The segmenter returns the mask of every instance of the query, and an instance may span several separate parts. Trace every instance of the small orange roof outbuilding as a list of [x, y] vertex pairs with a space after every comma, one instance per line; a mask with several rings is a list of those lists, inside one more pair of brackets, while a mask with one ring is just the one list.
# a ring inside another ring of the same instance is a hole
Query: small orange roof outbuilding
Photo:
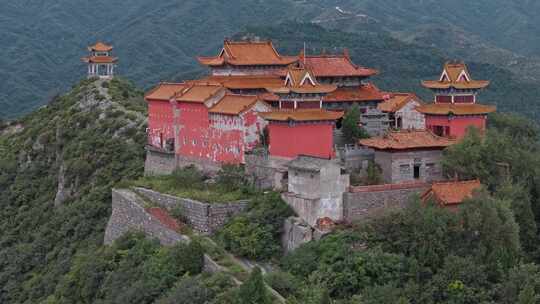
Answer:
[[466, 181], [458, 181], [436, 182], [432, 184], [431, 188], [422, 194], [421, 199], [425, 203], [433, 199], [439, 204], [444, 207], [454, 206], [463, 203], [464, 200], [472, 198], [475, 191], [479, 190], [482, 185], [478, 179], [474, 180]]
[[417, 101], [421, 106], [423, 103], [420, 98], [419, 98], [413, 93], [390, 93], [391, 98], [378, 105], [378, 109], [384, 112], [393, 113], [397, 112], [410, 102]]

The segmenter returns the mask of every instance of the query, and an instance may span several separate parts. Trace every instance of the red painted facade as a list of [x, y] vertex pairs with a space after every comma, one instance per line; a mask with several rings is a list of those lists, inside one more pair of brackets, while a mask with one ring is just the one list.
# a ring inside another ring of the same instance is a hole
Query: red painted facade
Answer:
[[171, 102], [166, 101], [156, 100], [148, 100], [148, 132], [149, 144], [156, 147], [163, 148], [165, 147], [165, 143], [167, 139], [173, 139], [174, 135], [173, 122], [174, 120]]
[[269, 154], [275, 156], [289, 158], [294, 158], [300, 155], [305, 155], [323, 158], [332, 158], [336, 155], [333, 149], [333, 134], [334, 122], [323, 121], [321, 122], [290, 122], [272, 122], [268, 125], [269, 137]]
[[463, 138], [466, 134], [469, 127], [474, 127], [483, 132], [486, 127], [486, 116], [484, 115], [451, 116], [426, 115], [426, 128], [433, 131], [437, 135], [441, 136], [445, 136], [458, 139]]
[[239, 164], [244, 162], [244, 152], [253, 148], [259, 143], [259, 136], [264, 126], [258, 118], [256, 112], [252, 109], [238, 115], [215, 114], [209, 113], [208, 109], [204, 104], [190, 103], [178, 103], [178, 108], [181, 114], [178, 123], [180, 129], [176, 153], [183, 156], [219, 163], [224, 163]]

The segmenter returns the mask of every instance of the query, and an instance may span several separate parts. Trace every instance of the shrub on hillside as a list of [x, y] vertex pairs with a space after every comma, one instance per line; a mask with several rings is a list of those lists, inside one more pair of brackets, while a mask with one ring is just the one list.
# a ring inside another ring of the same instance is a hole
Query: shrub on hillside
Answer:
[[216, 182], [222, 187], [230, 191], [234, 191], [246, 188], [247, 184], [247, 181], [245, 177], [245, 171], [242, 165], [224, 164], [217, 175]]
[[174, 181], [179, 187], [184, 188], [192, 188], [199, 189], [203, 188], [204, 184], [203, 185], [204, 178], [203, 174], [194, 166], [187, 166], [189, 167], [179, 168], [174, 170], [172, 174]]
[[249, 278], [240, 288], [238, 292], [238, 304], [271, 304], [272, 300], [264, 283], [261, 270], [258, 266], [252, 272]]
[[298, 293], [302, 284], [300, 280], [293, 275], [289, 273], [280, 271], [275, 271], [266, 274], [264, 278], [268, 285], [278, 292], [280, 294], [286, 298], [294, 295]]
[[203, 252], [197, 241], [186, 244], [181, 243], [169, 248], [160, 246], [158, 241], [145, 238], [144, 234], [128, 234], [118, 240], [111, 246], [85, 252], [78, 255], [69, 271], [61, 280], [55, 296], [59, 301], [54, 303], [153, 303], [156, 297], [173, 287], [180, 278], [200, 274], [204, 265]]
[[204, 267], [204, 252], [202, 246], [196, 241], [191, 241], [188, 245], [180, 243], [171, 248], [171, 252], [170, 254], [171, 258], [181, 272], [186, 273], [193, 275], [198, 274], [202, 272]]
[[266, 260], [279, 255], [281, 250], [280, 239], [283, 224], [285, 219], [294, 214], [292, 210], [280, 197], [278, 193], [271, 193], [258, 196], [252, 201], [248, 210], [240, 215], [233, 218], [222, 230], [219, 234], [218, 238], [225, 248], [235, 254], [253, 259], [262, 260]]

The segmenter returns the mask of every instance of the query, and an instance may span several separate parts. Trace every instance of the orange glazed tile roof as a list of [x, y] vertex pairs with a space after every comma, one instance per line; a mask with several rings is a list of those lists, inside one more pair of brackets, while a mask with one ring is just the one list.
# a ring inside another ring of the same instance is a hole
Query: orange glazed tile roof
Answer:
[[278, 76], [266, 75], [256, 76], [210, 76], [199, 81], [193, 81], [196, 82], [213, 82], [218, 83], [229, 89], [264, 89], [268, 87], [281, 87], [283, 84], [283, 80]]
[[378, 74], [378, 70], [357, 66], [352, 62], [347, 54], [341, 55], [309, 55], [304, 58], [301, 57], [301, 62], [305, 61], [305, 66], [310, 69], [311, 69], [316, 77], [345, 77], [349, 76], [366, 77], [372, 76]]
[[450, 139], [438, 136], [427, 130], [404, 130], [402, 131], [389, 131], [385, 136], [359, 140], [359, 143], [364, 146], [379, 150], [402, 150], [411, 149], [434, 148], [445, 148], [454, 144], [455, 144], [455, 141]]
[[384, 95], [375, 85], [371, 84], [367, 84], [359, 87], [349, 88], [341, 87], [343, 88], [338, 88], [334, 91], [330, 93], [323, 98], [323, 102], [341, 102], [364, 101], [376, 101], [384, 99]]
[[270, 112], [260, 113], [258, 114], [266, 120], [275, 121], [296, 121], [300, 122], [307, 121], [322, 121], [326, 120], [333, 121], [343, 117], [343, 112], [328, 111], [323, 109], [297, 109], [295, 110], [275, 110]]
[[468, 71], [467, 66], [463, 63], [459, 63], [447, 62], [444, 66], [443, 71], [439, 80], [433, 81], [422, 81], [422, 85], [427, 88], [432, 89], [447, 89], [452, 87], [458, 89], [480, 89], [484, 88], [488, 86], [490, 82], [482, 80], [473, 80], [470, 75]]
[[103, 52], [107, 52], [112, 50], [114, 48], [110, 45], [108, 45], [102, 42], [97, 42], [97, 43], [93, 45], [88, 47], [89, 52], [90, 51]]
[[176, 93], [175, 99], [176, 101], [185, 102], [203, 103], [220, 91], [225, 89], [221, 85], [211, 84], [191, 84], [185, 89], [181, 91]]
[[313, 74], [309, 69], [293, 67], [289, 67], [284, 86], [278, 87], [268, 87], [266, 88], [269, 92], [277, 94], [287, 94], [293, 92], [293, 93], [304, 94], [314, 93], [315, 94], [326, 94], [335, 91], [338, 87], [334, 85], [329, 85], [319, 84]]
[[114, 63], [118, 61], [118, 58], [109, 56], [87, 56], [89, 57], [84, 57], [83, 56], [82, 61], [89, 63]]
[[198, 57], [199, 62], [204, 65], [211, 66], [220, 66], [227, 63], [233, 65], [287, 65], [298, 61], [298, 57], [294, 56], [281, 56], [274, 47], [271, 41], [233, 41], [225, 40], [223, 49], [218, 56], [210, 57]]
[[415, 109], [420, 112], [425, 114], [436, 115], [481, 115], [491, 113], [496, 111], [496, 107], [492, 106], [476, 104], [427, 104], [420, 106]]
[[145, 94], [145, 100], [159, 100], [170, 101], [173, 96], [177, 93], [182, 91], [189, 86], [185, 83], [160, 83], [159, 85], [151, 90]]
[[391, 98], [378, 105], [378, 109], [384, 112], [390, 112], [392, 113], [398, 111], [410, 102], [416, 100], [422, 105], [422, 101], [413, 93], [391, 93]]
[[258, 97], [255, 95], [246, 95], [226, 94], [220, 101], [211, 108], [209, 110], [210, 113], [222, 114], [233, 115], [237, 115], [249, 109], [258, 101]]
[[482, 185], [479, 180], [473, 180], [469, 181], [460, 181], [438, 182], [434, 183], [421, 197], [424, 202], [426, 202], [430, 199], [434, 199], [440, 204], [444, 206], [460, 204], [467, 199], [472, 198], [474, 191], [480, 189]]
[[267, 92], [268, 93], [259, 94], [259, 98], [265, 101], [279, 101], [280, 99], [281, 98], [277, 95], [273, 93]]

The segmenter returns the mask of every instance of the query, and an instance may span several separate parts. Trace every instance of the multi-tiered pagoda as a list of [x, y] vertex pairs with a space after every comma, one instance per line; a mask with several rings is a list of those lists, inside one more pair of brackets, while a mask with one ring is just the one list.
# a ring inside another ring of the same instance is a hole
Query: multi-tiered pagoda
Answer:
[[432, 81], [423, 81], [421, 85], [433, 91], [435, 95], [434, 103], [420, 106], [416, 109], [425, 115], [426, 127], [431, 130], [437, 135], [461, 139], [466, 133], [469, 127], [475, 127], [481, 131], [486, 129], [487, 114], [494, 112], [497, 109], [493, 106], [482, 105], [477, 103], [477, 95], [479, 91], [485, 88], [489, 85], [489, 81], [472, 79], [465, 64], [461, 62], [449, 62], [444, 65], [443, 72], [438, 80]]

